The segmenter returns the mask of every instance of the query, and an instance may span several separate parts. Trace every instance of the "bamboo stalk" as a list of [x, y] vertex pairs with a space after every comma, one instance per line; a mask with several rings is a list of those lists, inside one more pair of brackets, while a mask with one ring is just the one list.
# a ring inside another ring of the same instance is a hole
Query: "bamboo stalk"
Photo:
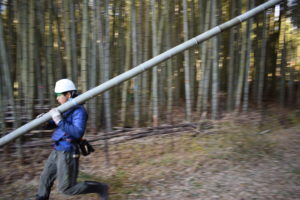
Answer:
[[[219, 65], [218, 56], [218, 38], [216, 37], [215, 36], [212, 40], [212, 84], [212, 104], [211, 108], [212, 112], [212, 117], [211, 115], [212, 120], [216, 120], [218, 115], [218, 101], [219, 81], [219, 74], [218, 63]], [[217, 16], [216, 12], [216, 8], [217, 4], [216, 0], [214, 0], [212, 1], [211, 10], [212, 16]], [[215, 26], [217, 23], [217, 19], [216, 17], [212, 17], [212, 26]]]

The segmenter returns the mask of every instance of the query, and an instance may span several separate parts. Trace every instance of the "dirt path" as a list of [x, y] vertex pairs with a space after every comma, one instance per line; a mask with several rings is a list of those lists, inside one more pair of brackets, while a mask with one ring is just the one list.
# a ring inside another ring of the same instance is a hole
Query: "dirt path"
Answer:
[[238, 161], [230, 161], [222, 159], [214, 159], [203, 162], [196, 163], [193, 167], [189, 167], [180, 171], [174, 171], [172, 179], [161, 179], [156, 181], [151, 184], [151, 191], [145, 191], [143, 197], [139, 198], [129, 198], [134, 199], [144, 200], [148, 195], [148, 199], [166, 200], [168, 199], [213, 200], [295, 200], [300, 200], [300, 126], [286, 130], [282, 130], [273, 135], [273, 140], [278, 142], [272, 154], [259, 159], [255, 159]]
[[[153, 200], [255, 200], [300, 200], [300, 125], [287, 129], [274, 130], [263, 135], [258, 135], [246, 130], [247, 134], [239, 134], [243, 131], [236, 129], [236, 132], [199, 136], [193, 137], [194, 133], [183, 133], [175, 135], [143, 139], [113, 147], [110, 151], [111, 161], [111, 167], [105, 167], [103, 152], [98, 151], [91, 157], [82, 159], [80, 180], [92, 179], [107, 182], [111, 185], [111, 200]], [[12, 176], [13, 170], [8, 168], [3, 161], [0, 165], [1, 169], [0, 178], [5, 181], [0, 182], [0, 200], [20, 200], [28, 199], [34, 195], [38, 182], [38, 176], [43, 166], [43, 162], [38, 163], [34, 162], [15, 170], [20, 176]], [[95, 199], [96, 195], [81, 195], [74, 197], [69, 197], [59, 194], [54, 188], [51, 196], [52, 200], [74, 199], [79, 200], [90, 200]], [[9, 174], [17, 180], [4, 184], [8, 179], [4, 177]], [[43, 154], [39, 153], [42, 161], [49, 152], [45, 150]], [[17, 171], [22, 169], [22, 173]]]

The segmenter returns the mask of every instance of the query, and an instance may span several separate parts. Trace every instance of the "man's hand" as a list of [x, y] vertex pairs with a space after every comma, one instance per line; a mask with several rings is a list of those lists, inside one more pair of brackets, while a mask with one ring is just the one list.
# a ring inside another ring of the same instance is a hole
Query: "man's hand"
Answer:
[[55, 108], [54, 108], [49, 111], [51, 112], [49, 112], [52, 118], [56, 125], [58, 125], [58, 124], [62, 119], [60, 112]]

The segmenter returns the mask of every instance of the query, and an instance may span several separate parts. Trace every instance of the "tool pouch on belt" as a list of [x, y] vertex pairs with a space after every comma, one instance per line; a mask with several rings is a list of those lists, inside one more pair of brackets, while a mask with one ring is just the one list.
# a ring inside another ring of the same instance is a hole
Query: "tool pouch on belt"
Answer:
[[94, 150], [94, 149], [90, 143], [85, 139], [81, 139], [78, 144], [79, 144], [80, 151], [83, 156], [86, 156], [95, 151]]

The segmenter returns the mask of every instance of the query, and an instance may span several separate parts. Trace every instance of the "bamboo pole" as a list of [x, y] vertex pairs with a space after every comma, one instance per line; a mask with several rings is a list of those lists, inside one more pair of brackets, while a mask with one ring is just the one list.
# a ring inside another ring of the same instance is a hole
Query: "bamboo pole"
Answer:
[[[61, 112], [64, 112], [78, 104], [81, 104], [86, 101], [102, 93], [123, 82], [147, 70], [168, 59], [179, 53], [199, 44], [204, 41], [222, 32], [223, 31], [243, 22], [244, 21], [275, 5], [285, 0], [271, 0], [253, 9], [228, 21], [205, 32], [181, 44], [176, 46], [169, 50], [137, 66], [126, 72], [125, 72], [98, 86], [89, 90], [71, 101], [61, 105], [56, 108]], [[34, 120], [24, 125], [8, 134], [4, 136], [0, 139], [0, 147], [1, 147], [17, 138], [38, 126], [51, 119], [50, 113], [46, 113], [41, 117]]]

